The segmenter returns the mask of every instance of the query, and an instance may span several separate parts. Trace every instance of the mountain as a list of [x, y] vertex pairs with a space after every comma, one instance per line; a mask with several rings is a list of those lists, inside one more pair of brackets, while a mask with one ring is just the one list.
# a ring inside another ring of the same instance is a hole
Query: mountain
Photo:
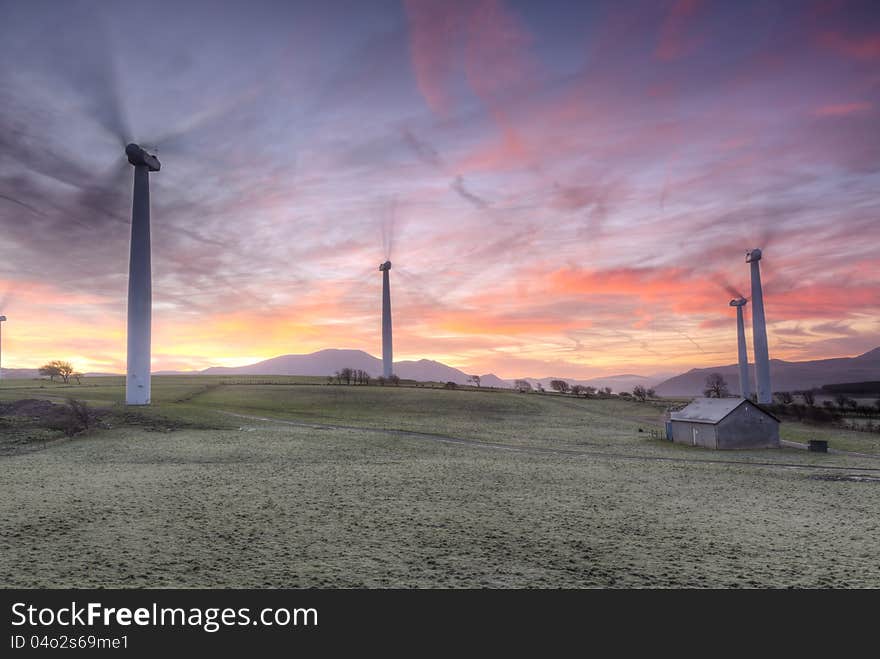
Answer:
[[[876, 380], [880, 379], [880, 347], [855, 357], [796, 362], [790, 362], [774, 359], [770, 361], [770, 372], [773, 391], [791, 391], [815, 388], [828, 384]], [[731, 392], [739, 392], [738, 364], [717, 367], [694, 369], [664, 381], [655, 387], [656, 392], [663, 396], [691, 396], [700, 395], [705, 385], [706, 377], [712, 373], [720, 373], [726, 381]], [[750, 376], [753, 382], [754, 368], [750, 365]]]
[[493, 374], [481, 375], [481, 387], [510, 388], [513, 386], [511, 381], [505, 380]]
[[[298, 355], [284, 355], [241, 367], [213, 367], [202, 370], [202, 374], [282, 375], [327, 376], [345, 368], [359, 369], [365, 371], [375, 378], [382, 374], [382, 360], [360, 350], [326, 349], [314, 353]], [[470, 376], [459, 370], [436, 361], [423, 359], [416, 361], [400, 361], [394, 363], [394, 371], [400, 378], [421, 381], [447, 382], [452, 381], [462, 385], [467, 384]], [[481, 376], [481, 386], [509, 387], [512, 385], [492, 374]]]
[[357, 350], [326, 349], [314, 353], [299, 355], [283, 355], [249, 365], [238, 367], [213, 367], [205, 369], [200, 373], [207, 374], [287, 375], [320, 376], [328, 376], [341, 369], [348, 368], [364, 370], [374, 376], [382, 373], [381, 361], [363, 351]]

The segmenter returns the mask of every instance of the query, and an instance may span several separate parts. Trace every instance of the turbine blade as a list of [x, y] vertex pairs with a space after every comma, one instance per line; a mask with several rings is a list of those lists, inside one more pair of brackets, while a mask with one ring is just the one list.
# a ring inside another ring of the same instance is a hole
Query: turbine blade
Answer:
[[396, 199], [392, 199], [385, 210], [381, 225], [382, 242], [383, 246], [383, 255], [385, 260], [391, 260], [393, 253], [395, 234], [396, 215], [397, 203]]
[[119, 59], [111, 43], [110, 33], [102, 17], [89, 5], [77, 4], [70, 13], [58, 17], [60, 24], [57, 29], [51, 31], [53, 38], [51, 44], [43, 49], [54, 74], [59, 76], [81, 95], [92, 118], [123, 147], [134, 138], [123, 104], [118, 71]]
[[9, 309], [14, 298], [11, 288], [6, 288], [0, 295], [0, 315], [5, 315], [5, 312]]
[[34, 207], [20, 200], [10, 196], [0, 193], [0, 198], [7, 201], [25, 208], [26, 209], [31, 212], [40, 215], [46, 215]]
[[731, 284], [730, 285], [729, 281], [724, 277], [720, 275], [713, 278], [713, 281], [721, 288], [734, 298], [741, 298], [745, 297], [739, 290]]
[[404, 285], [397, 288], [405, 296], [412, 296], [420, 298], [427, 301], [434, 306], [439, 307], [443, 306], [442, 300], [432, 293], [421, 277], [404, 268], [396, 268], [397, 273], [403, 281]]
[[120, 158], [97, 182], [83, 186], [76, 198], [76, 205], [87, 211], [104, 215], [114, 220], [124, 223], [130, 223], [130, 215], [126, 205], [130, 203], [131, 173], [131, 168], [125, 159]]
[[157, 149], [173, 151], [180, 148], [182, 140], [204, 128], [228, 118], [234, 111], [258, 97], [265, 87], [265, 83], [256, 83], [239, 92], [219, 101], [212, 102], [210, 106], [189, 116], [172, 129], [144, 142]]

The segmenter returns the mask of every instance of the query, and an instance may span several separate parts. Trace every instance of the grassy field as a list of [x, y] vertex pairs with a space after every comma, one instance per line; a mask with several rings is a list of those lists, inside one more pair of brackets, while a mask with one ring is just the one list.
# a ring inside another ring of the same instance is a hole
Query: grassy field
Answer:
[[[0, 384], [0, 401], [75, 396], [105, 410], [101, 428], [70, 439], [25, 429], [15, 442], [38, 450], [0, 454], [0, 586], [11, 587], [432, 587], [710, 587], [811, 586], [880, 587], [880, 460], [793, 450], [717, 452], [652, 439], [650, 431], [661, 427], [663, 406], [614, 400], [579, 400], [549, 395], [400, 388], [329, 386], [313, 379], [164, 376], [154, 378], [154, 406], [132, 412], [122, 407], [122, 379], [107, 378], [72, 387], [11, 380]], [[835, 432], [831, 443], [878, 453], [871, 435]], [[800, 442], [808, 431], [786, 423], [784, 432]], [[4, 438], [23, 423], [0, 426]]]

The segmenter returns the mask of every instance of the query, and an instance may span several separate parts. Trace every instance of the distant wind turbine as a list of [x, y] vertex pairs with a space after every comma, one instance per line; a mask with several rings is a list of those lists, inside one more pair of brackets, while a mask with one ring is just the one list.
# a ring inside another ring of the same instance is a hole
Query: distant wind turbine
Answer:
[[390, 279], [391, 261], [387, 260], [378, 267], [383, 274], [382, 315], [382, 347], [383, 375], [386, 379], [391, 377], [393, 373], [392, 325], [391, 310], [390, 285]]
[[769, 355], [759, 263], [762, 257], [761, 249], [756, 248], [749, 251], [746, 256], [746, 262], [750, 264], [751, 276], [751, 296], [753, 307], [752, 317], [753, 325], [753, 341], [758, 403], [767, 404], [772, 402], [772, 393], [770, 375]]
[[379, 265], [379, 270], [382, 274], [383, 281], [382, 296], [382, 349], [383, 377], [387, 379], [393, 375], [393, 351], [390, 283], [390, 272], [392, 265], [390, 260], [394, 246], [397, 203], [396, 199], [392, 199], [388, 208], [388, 213], [381, 224], [383, 247], [385, 261]]
[[8, 320], [5, 315], [0, 315], [0, 379], [2, 379], [2, 323]]
[[747, 303], [746, 298], [740, 297], [729, 302], [729, 306], [737, 308], [737, 332], [740, 390], [742, 398], [749, 398], [750, 394], [748, 367], [748, 361], [746, 341], [744, 326], [743, 308]]

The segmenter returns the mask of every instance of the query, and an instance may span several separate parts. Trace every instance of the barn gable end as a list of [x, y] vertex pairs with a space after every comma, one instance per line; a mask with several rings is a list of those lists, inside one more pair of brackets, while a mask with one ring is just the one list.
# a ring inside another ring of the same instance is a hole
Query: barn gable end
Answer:
[[672, 439], [677, 442], [718, 449], [775, 448], [780, 447], [779, 438], [779, 419], [748, 400], [740, 398], [724, 398], [720, 399], [698, 398], [684, 408], [671, 414]]

